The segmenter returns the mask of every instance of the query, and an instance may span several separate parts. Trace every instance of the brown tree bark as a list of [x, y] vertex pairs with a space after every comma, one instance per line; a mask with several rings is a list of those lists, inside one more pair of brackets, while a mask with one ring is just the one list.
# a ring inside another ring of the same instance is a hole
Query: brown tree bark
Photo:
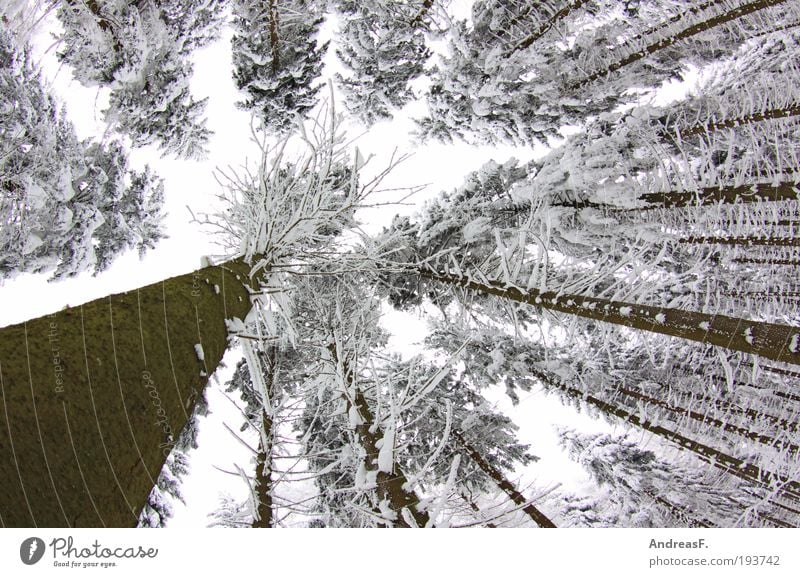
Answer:
[[743, 461], [674, 431], [641, 419], [638, 415], [599, 399], [567, 384], [556, 376], [535, 369], [530, 372], [547, 388], [554, 389], [596, 408], [609, 415], [661, 437], [673, 443], [682, 449], [692, 452], [705, 462], [721, 470], [740, 478], [753, 482], [759, 486], [774, 489], [795, 499], [800, 497], [800, 483], [777, 473], [772, 472]]
[[504, 58], [508, 58], [518, 51], [525, 50], [538, 40], [562, 20], [574, 11], [579, 9], [588, 0], [574, 0], [566, 5], [554, 14], [550, 19], [531, 34], [520, 41], [504, 53]]
[[800, 348], [796, 345], [800, 337], [800, 328], [770, 323], [763, 323], [719, 315], [614, 301], [578, 295], [564, 295], [553, 291], [543, 292], [535, 290], [523, 291], [517, 288], [504, 286], [497, 281], [477, 282], [470, 277], [453, 275], [428, 268], [419, 268], [418, 273], [422, 278], [547, 309], [601, 321], [731, 349], [790, 364], [800, 364]]
[[748, 3], [689, 27], [674, 35], [660, 40], [609, 65], [604, 69], [592, 73], [580, 81], [570, 85], [569, 90], [578, 90], [600, 78], [607, 76], [658, 51], [671, 46], [679, 42], [723, 24], [730, 22], [763, 9], [778, 5], [787, 0], [756, 0]]
[[0, 504], [0, 517], [5, 527], [134, 527], [176, 438], [191, 415], [193, 402], [201, 393], [229, 345], [225, 319], [245, 317], [250, 309], [249, 292], [245, 285], [251, 267], [239, 260], [222, 265], [209, 267], [120, 294], [112, 295], [0, 330]]
[[498, 487], [506, 493], [516, 505], [521, 506], [523, 511], [540, 527], [545, 528], [555, 528], [556, 526], [547, 516], [531, 504], [527, 503], [527, 499], [521, 494], [511, 482], [507, 480], [503, 474], [484, 459], [482, 455], [466, 441], [460, 431], [454, 430], [452, 434], [457, 441], [465, 450], [470, 457], [480, 468], [487, 475], [496, 483]]
[[[258, 528], [270, 528], [274, 527], [275, 518], [273, 508], [273, 499], [272, 495], [273, 487], [272, 477], [273, 461], [274, 418], [265, 409], [262, 413], [262, 430], [256, 462], [255, 478], [257, 503], [256, 515], [252, 526]], [[266, 392], [269, 401], [274, 407], [274, 381], [278, 355], [277, 346], [271, 345], [263, 356], [266, 365], [264, 369]]]
[[774, 109], [753, 113], [742, 117], [715, 122], [709, 122], [695, 125], [679, 131], [681, 137], [691, 136], [701, 134], [709, 134], [716, 131], [770, 120], [790, 117], [800, 115], [800, 104], [793, 104], [786, 107], [778, 109]]
[[[402, 515], [403, 509], [407, 510], [418, 527], [425, 527], [429, 521], [429, 515], [424, 511], [419, 509], [419, 499], [413, 490], [407, 489], [407, 478], [401, 468], [395, 463], [393, 472], [377, 471], [376, 484], [377, 497], [378, 501], [386, 501], [396, 514], [396, 519], [389, 522], [394, 526], [406, 528], [410, 527]], [[344, 379], [355, 392], [352, 399], [348, 395], [347, 402], [349, 411], [353, 406], [356, 410], [361, 422], [356, 427], [355, 433], [359, 443], [366, 453], [366, 467], [368, 471], [375, 472], [378, 468], [376, 463], [379, 452], [377, 445], [382, 436], [379, 427], [375, 427], [375, 418], [361, 389], [354, 381], [352, 370], [339, 356], [335, 344], [331, 344], [327, 347], [334, 361], [343, 363]]]

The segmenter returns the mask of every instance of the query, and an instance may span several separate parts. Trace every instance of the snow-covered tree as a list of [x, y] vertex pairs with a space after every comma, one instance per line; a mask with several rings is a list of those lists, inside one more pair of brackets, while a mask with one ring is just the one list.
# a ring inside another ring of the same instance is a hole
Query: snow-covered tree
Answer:
[[345, 96], [345, 104], [350, 112], [368, 126], [379, 120], [391, 118], [394, 112], [417, 97], [410, 83], [424, 73], [426, 61], [431, 53], [426, 44], [425, 34], [435, 13], [442, 8], [439, 2], [427, 0], [399, 3], [380, 0], [365, 1], [341, 0], [334, 4], [340, 24], [337, 55], [349, 74], [345, 76], [338, 74], [337, 80]]
[[192, 49], [205, 44], [215, 35], [218, 27], [221, 5], [204, 2], [167, 3], [163, 9], [154, 2], [147, 1], [134, 3], [121, 0], [89, 1], [67, 0], [60, 7], [58, 15], [64, 26], [59, 58], [72, 67], [76, 79], [86, 86], [106, 87], [110, 89], [110, 106], [105, 112], [106, 121], [115, 129], [130, 136], [135, 146], [156, 144], [167, 153], [189, 158], [202, 156], [211, 132], [206, 128], [204, 114], [206, 99], [195, 100], [188, 88], [193, 69], [188, 57]]
[[129, 169], [126, 151], [119, 142], [101, 143], [78, 140], [74, 128], [57, 102], [46, 90], [40, 77], [33, 69], [27, 49], [17, 52], [3, 36], [1, 73], [5, 104], [0, 116], [0, 176], [3, 191], [2, 209], [6, 216], [0, 237], [0, 275], [7, 277], [23, 272], [54, 272], [54, 278], [72, 276], [86, 270], [101, 272], [120, 254], [129, 248], [136, 248], [142, 255], [162, 237], [161, 210], [163, 203], [163, 183], [147, 168], [142, 172]]

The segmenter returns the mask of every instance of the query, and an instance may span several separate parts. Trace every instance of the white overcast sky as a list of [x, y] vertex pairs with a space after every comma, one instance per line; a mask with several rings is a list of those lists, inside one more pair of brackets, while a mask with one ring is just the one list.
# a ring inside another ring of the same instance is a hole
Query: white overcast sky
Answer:
[[[81, 303], [191, 271], [200, 265], [201, 256], [220, 253], [203, 230], [190, 222], [189, 205], [195, 213], [214, 212], [220, 188], [213, 177], [215, 168], [236, 167], [258, 154], [250, 139], [249, 115], [233, 107], [238, 95], [231, 77], [230, 32], [227, 28], [220, 40], [195, 54], [195, 74], [191, 88], [196, 97], [209, 97], [207, 113], [209, 126], [214, 132], [207, 161], [199, 162], [160, 158], [156, 149], [138, 149], [131, 152], [131, 165], [141, 168], [147, 162], [165, 179], [168, 239], [163, 240], [142, 262], [132, 253], [119, 257], [109, 270], [95, 277], [87, 274], [56, 283], [49, 283], [40, 275], [26, 275], [0, 284], [0, 326], [16, 323]], [[381, 123], [359, 137], [356, 144], [365, 156], [374, 153], [373, 167], [384, 167], [393, 151], [414, 153], [384, 182], [387, 188], [430, 184], [420, 199], [458, 187], [466, 175], [491, 159], [502, 163], [513, 156], [524, 163], [545, 150], [506, 147], [478, 148], [461, 143], [414, 146], [408, 135], [412, 127], [410, 117], [423, 115], [424, 102], [413, 103], [393, 121]], [[235, 461], [245, 468], [249, 455], [221, 426], [225, 420], [236, 430], [240, 419], [237, 411], [214, 384], [208, 394], [213, 414], [202, 424], [200, 440], [201, 448], [193, 454], [192, 473], [183, 486], [187, 507], [177, 505], [172, 527], [203, 527], [209, 522], [206, 516], [215, 508], [220, 490], [243, 495], [242, 482], [215, 470], [214, 466], [231, 469]], [[586, 482], [585, 474], [556, 448], [552, 424], [556, 422], [591, 430], [608, 430], [605, 424], [591, 420], [539, 392], [533, 392], [514, 411], [500, 392], [496, 400], [521, 427], [521, 438], [532, 445], [532, 452], [542, 459], [525, 473], [522, 483], [534, 482], [540, 490], [563, 481], [566, 487], [579, 487]], [[52, 14], [34, 37], [34, 52], [55, 93], [63, 100], [80, 137], [101, 137], [105, 126], [101, 116], [107, 97], [104, 91], [85, 88], [71, 78], [71, 71], [56, 62], [50, 32], [59, 25]], [[407, 331], [396, 336], [395, 346], [407, 350], [425, 329], [422, 321], [407, 316], [400, 323]], [[399, 208], [389, 207], [369, 214], [370, 224], [387, 224]], [[332, 44], [325, 73], [327, 80], [336, 68]], [[235, 351], [225, 357], [230, 369], [238, 361]], [[456, 7], [465, 14], [469, 0], [455, 0]], [[348, 133], [353, 138], [364, 129], [354, 126]], [[217, 375], [224, 382], [230, 371]], [[330, 34], [330, 24], [322, 35]]]

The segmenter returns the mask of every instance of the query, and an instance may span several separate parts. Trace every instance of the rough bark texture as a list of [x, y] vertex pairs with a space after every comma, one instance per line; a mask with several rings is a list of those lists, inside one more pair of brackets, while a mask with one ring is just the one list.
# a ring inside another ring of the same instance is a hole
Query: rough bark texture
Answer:
[[466, 277], [421, 268], [418, 273], [424, 278], [556, 311], [642, 330], [673, 336], [761, 356], [773, 360], [793, 364], [800, 364], [800, 328], [677, 309], [620, 302], [578, 295], [565, 295], [554, 292], [524, 291], [514, 287], [504, 286], [497, 281], [478, 282]]
[[800, 196], [800, 187], [794, 182], [784, 182], [776, 185], [768, 184], [762, 184], [703, 188], [697, 191], [675, 191], [656, 193], [647, 193], [639, 196], [639, 200], [648, 203], [648, 208], [668, 208], [719, 203], [726, 204], [744, 203], [764, 201], [786, 201], [797, 200]]
[[[191, 415], [193, 405], [228, 347], [225, 318], [244, 318], [250, 309], [249, 294], [243, 283], [250, 267], [238, 261], [207, 268], [130, 291], [110, 296], [17, 325], [0, 328], [0, 479], [0, 525], [9, 527], [134, 527], [173, 443]], [[204, 360], [200, 359], [194, 345], [201, 344]]]
[[465, 450], [470, 457], [480, 468], [486, 474], [495, 482], [500, 489], [504, 491], [515, 504], [522, 507], [522, 509], [539, 527], [546, 528], [556, 528], [555, 524], [543, 513], [531, 504], [527, 503], [527, 499], [521, 494], [511, 482], [506, 479], [502, 472], [497, 469], [484, 459], [482, 455], [467, 442], [458, 430], [454, 430], [453, 435], [457, 441]]

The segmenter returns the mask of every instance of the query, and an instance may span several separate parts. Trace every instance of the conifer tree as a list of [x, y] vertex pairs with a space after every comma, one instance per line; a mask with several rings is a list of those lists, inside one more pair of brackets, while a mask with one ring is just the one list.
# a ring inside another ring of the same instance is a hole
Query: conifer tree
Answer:
[[241, 108], [253, 112], [272, 133], [285, 134], [295, 127], [296, 117], [303, 118], [316, 104], [321, 85], [317, 83], [321, 73], [322, 61], [327, 45], [318, 45], [317, 36], [323, 17], [318, 7], [306, 0], [283, 2], [275, 0], [234, 0], [232, 4], [235, 33], [232, 42], [234, 69], [233, 74], [236, 85], [244, 95], [244, 100], [236, 104]]

